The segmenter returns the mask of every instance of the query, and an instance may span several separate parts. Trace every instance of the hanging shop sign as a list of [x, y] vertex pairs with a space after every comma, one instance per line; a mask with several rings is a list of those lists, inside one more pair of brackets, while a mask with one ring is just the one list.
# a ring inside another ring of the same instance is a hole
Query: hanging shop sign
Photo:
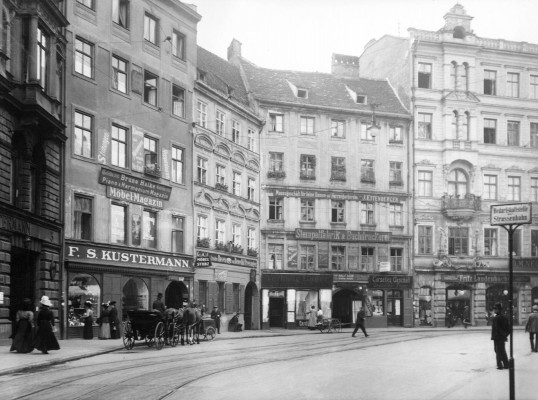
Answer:
[[322, 190], [294, 189], [284, 188], [270, 188], [267, 190], [269, 196], [278, 197], [287, 197], [308, 198], [334, 200], [367, 201], [367, 202], [384, 203], [399, 203], [405, 201], [408, 196], [404, 194], [382, 193], [376, 193], [357, 191], [344, 191]]
[[499, 225], [511, 225], [532, 224], [532, 203], [515, 203], [513, 204], [492, 205], [490, 209], [491, 212], [490, 217], [490, 223], [492, 226]]
[[172, 188], [161, 184], [144, 179], [105, 168], [102, 168], [99, 175], [98, 183], [114, 188], [121, 189], [128, 192], [131, 192], [161, 200], [169, 200], [171, 194]]
[[405, 275], [388, 275], [385, 274], [381, 275], [369, 275], [368, 286], [369, 289], [380, 288], [397, 288], [408, 289], [412, 288], [412, 277]]
[[195, 268], [206, 268], [211, 266], [212, 265], [211, 260], [207, 252], [197, 252], [197, 255], [195, 261]]
[[332, 230], [324, 229], [301, 229], [297, 228], [295, 231], [295, 238], [298, 240], [323, 241], [340, 242], [361, 242], [384, 243], [390, 242], [392, 236], [391, 232], [367, 231]]

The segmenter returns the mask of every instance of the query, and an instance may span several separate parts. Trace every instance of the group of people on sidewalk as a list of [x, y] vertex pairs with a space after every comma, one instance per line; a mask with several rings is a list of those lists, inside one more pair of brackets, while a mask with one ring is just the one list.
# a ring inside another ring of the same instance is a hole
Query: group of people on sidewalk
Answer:
[[32, 301], [26, 297], [23, 301], [22, 308], [17, 311], [14, 327], [11, 337], [13, 340], [10, 351], [15, 351], [19, 353], [29, 353], [36, 349], [40, 351], [44, 354], [48, 354], [48, 350], [59, 350], [60, 348], [58, 341], [55, 335], [56, 329], [54, 322], [54, 317], [50, 308], [52, 304], [48, 296], [42, 296], [40, 303], [40, 308], [35, 319], [32, 309]]
[[[96, 321], [99, 325], [98, 338], [103, 340], [106, 339], [119, 339], [121, 335], [120, 332], [120, 322], [118, 318], [118, 313], [116, 307], [116, 301], [109, 301], [109, 302], [101, 304], [101, 312]], [[85, 311], [81, 318], [84, 320], [83, 339], [91, 340], [94, 338], [93, 329], [94, 314], [92, 301], [85, 301]]]

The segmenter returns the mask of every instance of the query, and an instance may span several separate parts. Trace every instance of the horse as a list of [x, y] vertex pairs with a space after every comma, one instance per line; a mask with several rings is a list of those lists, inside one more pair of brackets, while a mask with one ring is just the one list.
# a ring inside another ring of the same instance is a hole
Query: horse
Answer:
[[196, 343], [199, 344], [200, 343], [199, 338], [201, 323], [202, 315], [200, 311], [195, 304], [191, 304], [190, 306], [179, 310], [178, 314], [183, 326], [181, 340], [181, 344], [184, 345], [186, 340], [187, 344], [194, 344], [195, 338], [196, 335]]

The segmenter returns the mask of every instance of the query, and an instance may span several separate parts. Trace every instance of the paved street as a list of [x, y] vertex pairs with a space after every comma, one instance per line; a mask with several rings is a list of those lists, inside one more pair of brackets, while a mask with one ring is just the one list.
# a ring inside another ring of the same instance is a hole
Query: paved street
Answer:
[[[129, 351], [123, 350], [25, 372], [0, 376], [0, 398], [5, 399], [187, 399], [251, 399], [429, 399], [508, 399], [508, 370], [496, 370], [492, 343], [487, 329], [419, 330], [371, 330], [369, 338], [358, 336], [352, 339], [349, 329], [342, 333], [327, 334], [304, 332], [283, 336], [254, 337], [237, 340], [223, 336], [214, 341], [193, 346], [165, 347], [161, 352], [140, 345]], [[526, 333], [515, 331], [514, 352], [516, 364], [516, 399], [535, 399], [538, 391], [538, 354], [530, 352]]]

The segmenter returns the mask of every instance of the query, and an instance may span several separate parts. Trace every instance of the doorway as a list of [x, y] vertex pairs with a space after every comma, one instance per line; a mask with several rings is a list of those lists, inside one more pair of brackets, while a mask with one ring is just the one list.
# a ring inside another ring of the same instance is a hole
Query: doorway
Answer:
[[332, 317], [340, 320], [344, 324], [350, 324], [354, 322], [353, 314], [355, 310], [353, 308], [353, 302], [361, 300], [361, 296], [354, 291], [348, 289], [344, 289], [335, 293], [332, 298], [333, 305], [332, 310]]
[[12, 317], [12, 321], [15, 321], [15, 317], [18, 309], [22, 306], [24, 298], [30, 299], [34, 305], [39, 301], [38, 295], [35, 291], [36, 281], [36, 270], [35, 268], [36, 256], [32, 253], [28, 251], [20, 251], [14, 250], [11, 255], [10, 298], [11, 305], [10, 310], [10, 317]]
[[401, 290], [387, 290], [387, 310], [386, 308], [387, 315], [387, 324], [390, 326], [402, 326], [403, 306], [403, 295]]
[[176, 281], [172, 281], [167, 287], [165, 291], [165, 303], [166, 307], [171, 308], [179, 309], [183, 307], [183, 302], [185, 297], [189, 298], [188, 297], [188, 290], [183, 282]]
[[285, 298], [269, 298], [269, 327], [277, 327], [281, 328], [284, 327], [284, 316]]

